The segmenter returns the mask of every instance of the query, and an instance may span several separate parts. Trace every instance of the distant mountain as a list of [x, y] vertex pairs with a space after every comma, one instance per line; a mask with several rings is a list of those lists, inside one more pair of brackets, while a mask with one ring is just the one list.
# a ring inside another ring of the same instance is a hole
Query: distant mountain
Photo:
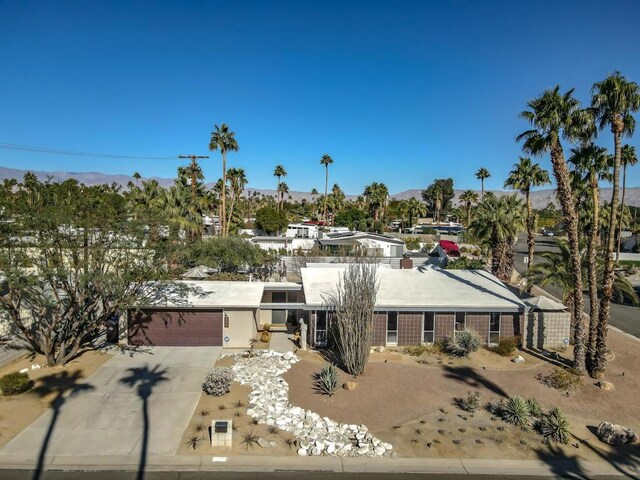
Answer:
[[[42, 182], [49, 178], [55, 182], [61, 182], [70, 178], [74, 178], [80, 182], [89, 185], [115, 183], [125, 188], [130, 181], [135, 182], [132, 176], [121, 174], [106, 174], [98, 172], [58, 172], [32, 171]], [[531, 197], [534, 208], [543, 208], [550, 202], [558, 205], [554, 189], [543, 189], [531, 192]], [[0, 167], [0, 181], [13, 178], [21, 180], [28, 170], [24, 170]], [[629, 187], [626, 192], [625, 203], [629, 205], [640, 207], [640, 187]], [[390, 195], [390, 198], [399, 200], [413, 198], [421, 199], [421, 189], [411, 189]], [[247, 188], [244, 194], [250, 194], [257, 192], [262, 195], [276, 196], [276, 189], [269, 189]], [[310, 192], [292, 191], [289, 194], [293, 200], [312, 199]], [[162, 187], [169, 187], [174, 183], [172, 178], [150, 177], [141, 180], [157, 180]], [[603, 199], [609, 199], [611, 195], [611, 188], [605, 188], [601, 190]], [[498, 190], [491, 191], [499, 196], [514, 193], [510, 191]], [[455, 191], [454, 203], [458, 204], [458, 197], [464, 190]], [[346, 198], [351, 200], [357, 198], [357, 195], [346, 195]], [[213, 183], [206, 185], [211, 187]]]

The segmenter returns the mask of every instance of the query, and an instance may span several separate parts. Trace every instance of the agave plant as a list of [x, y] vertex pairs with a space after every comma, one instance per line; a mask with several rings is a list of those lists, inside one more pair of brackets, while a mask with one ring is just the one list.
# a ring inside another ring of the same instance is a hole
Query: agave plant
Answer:
[[507, 422], [521, 427], [529, 424], [530, 417], [531, 413], [527, 401], [521, 397], [516, 395], [507, 400], [502, 410], [502, 418]]
[[480, 340], [477, 334], [471, 330], [463, 330], [455, 333], [453, 339], [445, 339], [444, 347], [444, 351], [450, 355], [458, 357], [468, 357], [473, 352], [478, 350], [480, 346]]
[[542, 418], [543, 413], [539, 403], [538, 402], [535, 398], [530, 398], [526, 400], [526, 402], [529, 408], [530, 415], [535, 418], [538, 419]]
[[328, 364], [323, 367], [319, 374], [317, 374], [316, 381], [316, 386], [318, 390], [324, 394], [331, 396], [334, 394], [338, 387], [338, 370], [332, 364]]
[[565, 444], [568, 443], [570, 434], [569, 429], [569, 423], [563, 411], [556, 407], [546, 414], [542, 416], [539, 426], [540, 432], [544, 438], [548, 440]]

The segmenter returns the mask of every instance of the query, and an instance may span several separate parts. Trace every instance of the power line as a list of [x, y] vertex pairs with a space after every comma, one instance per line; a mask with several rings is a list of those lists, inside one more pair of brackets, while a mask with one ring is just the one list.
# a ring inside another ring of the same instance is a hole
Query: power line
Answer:
[[142, 156], [109, 154], [73, 151], [44, 147], [31, 146], [1, 142], [0, 143], [0, 148], [9, 150], [24, 151], [39, 153], [73, 156], [77, 156], [101, 158], [124, 159], [147, 160], [165, 160], [174, 159], [175, 157]]

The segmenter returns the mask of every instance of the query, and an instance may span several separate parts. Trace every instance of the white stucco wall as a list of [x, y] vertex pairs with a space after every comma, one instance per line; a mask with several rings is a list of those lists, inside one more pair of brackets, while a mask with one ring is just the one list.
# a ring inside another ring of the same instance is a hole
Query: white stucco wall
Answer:
[[[223, 328], [223, 346], [229, 348], [246, 348], [249, 344], [249, 340], [257, 335], [256, 317], [254, 310], [227, 310], [224, 312], [228, 318], [229, 326]], [[229, 338], [229, 342], [224, 342], [225, 337]]]

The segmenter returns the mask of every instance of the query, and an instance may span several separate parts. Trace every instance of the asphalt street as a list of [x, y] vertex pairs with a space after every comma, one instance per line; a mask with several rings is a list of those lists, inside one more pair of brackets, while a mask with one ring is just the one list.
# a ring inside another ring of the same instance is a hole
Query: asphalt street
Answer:
[[[640, 307], [636, 306], [612, 303], [611, 310], [610, 324], [630, 334], [640, 338]], [[519, 273], [524, 274], [527, 270], [524, 260], [527, 254], [526, 234], [521, 234], [514, 248], [515, 258], [515, 268]], [[546, 251], [557, 251], [555, 239], [538, 235], [535, 239], [535, 252], [536, 254]], [[544, 289], [558, 298], [562, 299], [563, 293], [560, 288], [554, 285], [549, 285]], [[588, 313], [589, 305], [588, 296], [585, 294], [585, 308]], [[535, 254], [533, 264], [538, 263], [541, 259]], [[636, 285], [636, 290], [640, 295], [640, 287]]]

